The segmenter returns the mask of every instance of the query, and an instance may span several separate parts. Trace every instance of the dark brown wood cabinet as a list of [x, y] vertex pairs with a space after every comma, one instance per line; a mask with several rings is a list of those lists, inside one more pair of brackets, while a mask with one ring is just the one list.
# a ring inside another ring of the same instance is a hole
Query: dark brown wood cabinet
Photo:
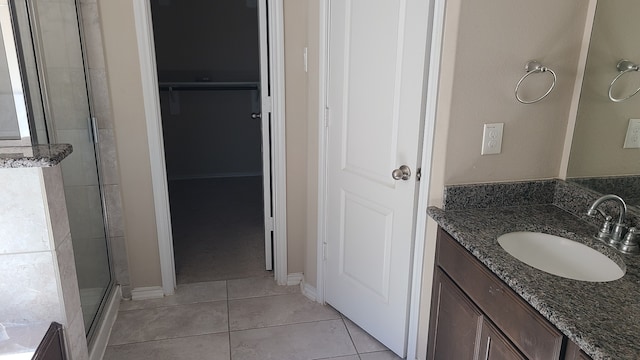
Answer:
[[569, 360], [586, 360], [591, 359], [569, 340], [535, 310], [444, 231], [439, 229], [432, 299], [427, 359], [494, 360], [510, 359]]
[[66, 349], [65, 345], [62, 325], [56, 322], [52, 322], [42, 341], [37, 348], [31, 360], [67, 360]]

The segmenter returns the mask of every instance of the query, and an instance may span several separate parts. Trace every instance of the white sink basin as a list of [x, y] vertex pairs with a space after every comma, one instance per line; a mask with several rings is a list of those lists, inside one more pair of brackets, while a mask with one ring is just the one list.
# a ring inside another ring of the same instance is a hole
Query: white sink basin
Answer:
[[510, 254], [519, 260], [533, 267], [551, 274], [571, 279], [594, 282], [603, 282], [612, 281], [620, 278], [625, 274], [620, 266], [603, 254], [581, 243], [557, 236], [534, 232], [513, 232], [498, 236], [498, 243]]

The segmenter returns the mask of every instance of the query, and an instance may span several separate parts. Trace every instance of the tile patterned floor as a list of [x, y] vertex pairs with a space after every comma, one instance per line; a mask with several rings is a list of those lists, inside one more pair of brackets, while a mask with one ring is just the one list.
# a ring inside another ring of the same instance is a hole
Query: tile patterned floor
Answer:
[[175, 295], [161, 299], [138, 301], [123, 301], [103, 360], [271, 360], [395, 360], [399, 358], [357, 326], [330, 307], [310, 301], [300, 293], [298, 287], [277, 286], [271, 278], [260, 277], [246, 279], [180, 284]]

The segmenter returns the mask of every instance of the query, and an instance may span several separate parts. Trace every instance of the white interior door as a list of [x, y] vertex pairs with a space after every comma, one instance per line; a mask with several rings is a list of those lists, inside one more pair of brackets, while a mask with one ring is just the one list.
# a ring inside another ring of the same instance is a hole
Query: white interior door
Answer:
[[274, 219], [272, 203], [272, 144], [271, 137], [272, 101], [269, 77], [269, 60], [268, 41], [267, 0], [259, 0], [258, 5], [259, 20], [260, 52], [260, 95], [261, 111], [260, 116], [257, 120], [261, 121], [262, 144], [263, 186], [264, 221], [265, 243], [265, 266], [266, 270], [273, 270], [273, 243]]
[[[329, 0], [329, 42], [327, 106], [329, 113], [327, 139], [327, 229], [325, 269], [325, 300], [400, 356], [405, 356], [415, 214], [416, 171], [420, 138], [425, 52], [427, 42], [428, 2], [423, 0]], [[410, 167], [411, 175], [407, 180], [394, 180], [391, 172], [403, 165]]]

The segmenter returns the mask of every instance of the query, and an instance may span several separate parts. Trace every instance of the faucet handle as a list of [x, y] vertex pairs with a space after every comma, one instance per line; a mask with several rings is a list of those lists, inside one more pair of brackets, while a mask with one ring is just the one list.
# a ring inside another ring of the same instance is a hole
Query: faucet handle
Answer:
[[640, 234], [640, 229], [633, 227], [628, 230], [628, 231], [623, 241], [619, 246], [619, 250], [625, 253], [640, 253], [640, 247], [638, 243], [638, 234]]
[[605, 241], [609, 239], [611, 235], [612, 221], [612, 217], [610, 216], [606, 216], [605, 214], [605, 220], [598, 232], [597, 236], [595, 237], [599, 239]]
[[636, 243], [638, 242], [637, 235], [640, 234], [640, 230], [635, 227], [631, 227], [624, 238], [624, 242], [625, 244], [632, 243]]

